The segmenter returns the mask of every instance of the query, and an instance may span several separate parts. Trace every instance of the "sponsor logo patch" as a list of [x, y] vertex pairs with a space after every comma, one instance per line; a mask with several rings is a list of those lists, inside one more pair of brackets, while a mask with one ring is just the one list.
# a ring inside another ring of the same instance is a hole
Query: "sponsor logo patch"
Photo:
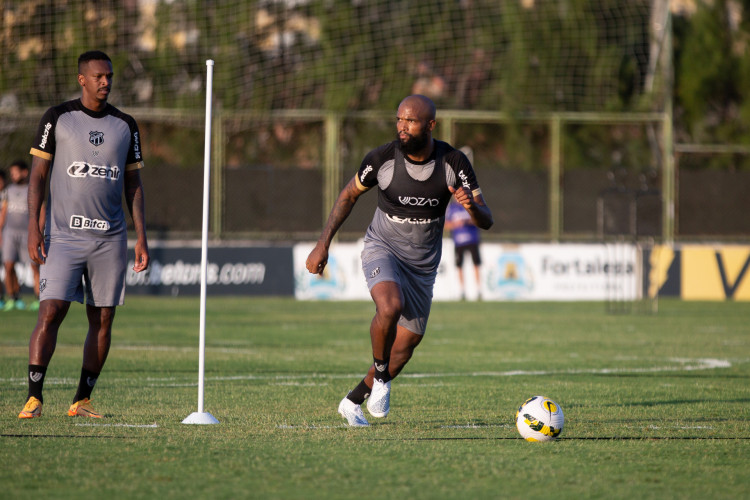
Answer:
[[465, 174], [463, 170], [460, 170], [458, 174], [460, 179], [461, 179], [462, 186], [470, 190], [470, 186], [467, 175]]
[[403, 224], [408, 223], [413, 224], [424, 225], [436, 222], [440, 219], [436, 218], [432, 219], [426, 218], [407, 218], [386, 214], [387, 218], [392, 221], [399, 224]]
[[133, 142], [134, 140], [133, 148], [135, 159], [140, 161], [141, 159], [141, 154], [140, 145], [139, 134], [140, 133], [136, 132], [133, 135]]
[[70, 177], [77, 178], [93, 177], [97, 178], [115, 180], [119, 179], [121, 172], [120, 168], [117, 166], [108, 166], [92, 165], [85, 162], [77, 162], [72, 163], [67, 169], [67, 173]]
[[434, 207], [439, 205], [439, 199], [421, 197], [399, 196], [399, 201], [402, 205], [411, 206], [425, 206]]
[[70, 221], [70, 229], [85, 229], [92, 230], [105, 231], [110, 229], [110, 225], [108, 221], [97, 219], [92, 219], [79, 215], [72, 215]]
[[39, 145], [40, 149], [44, 149], [47, 143], [49, 135], [49, 133], [52, 127], [52, 125], [49, 121], [45, 126], [41, 141]]
[[363, 183], [366, 177], [373, 169], [374, 168], [370, 165], [367, 165], [367, 166], [363, 171], [360, 177], [360, 182]]

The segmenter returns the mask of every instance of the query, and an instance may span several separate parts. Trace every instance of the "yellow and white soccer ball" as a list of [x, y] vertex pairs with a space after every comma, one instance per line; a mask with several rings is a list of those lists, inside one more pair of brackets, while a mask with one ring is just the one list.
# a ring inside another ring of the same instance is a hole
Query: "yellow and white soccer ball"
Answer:
[[560, 434], [564, 425], [564, 416], [561, 408], [555, 401], [543, 396], [533, 396], [525, 401], [518, 409], [516, 413], [516, 426], [522, 437], [528, 441], [535, 442], [542, 442], [555, 440]]

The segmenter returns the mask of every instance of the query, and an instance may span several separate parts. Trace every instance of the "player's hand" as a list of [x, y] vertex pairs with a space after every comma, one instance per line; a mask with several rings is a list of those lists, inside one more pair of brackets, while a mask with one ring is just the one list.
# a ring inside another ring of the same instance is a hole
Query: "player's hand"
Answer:
[[44, 239], [42, 233], [37, 228], [33, 228], [29, 231], [27, 243], [27, 249], [32, 262], [38, 265], [44, 265], [47, 255], [44, 243]]
[[315, 274], [322, 275], [328, 260], [328, 251], [323, 244], [318, 243], [310, 253], [306, 261], [306, 268], [310, 273]]
[[137, 241], [135, 247], [135, 260], [134, 264], [133, 269], [136, 273], [141, 272], [147, 269], [150, 261], [148, 247], [146, 243], [141, 241]]
[[469, 210], [473, 206], [474, 202], [473, 196], [470, 190], [461, 185], [458, 189], [453, 188], [452, 186], [448, 186], [449, 191], [452, 193], [458, 203], [462, 205], [465, 209]]

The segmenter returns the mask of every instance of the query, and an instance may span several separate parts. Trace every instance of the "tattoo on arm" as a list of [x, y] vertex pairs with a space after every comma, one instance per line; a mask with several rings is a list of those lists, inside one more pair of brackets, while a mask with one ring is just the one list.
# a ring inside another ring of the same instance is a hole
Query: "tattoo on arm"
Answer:
[[321, 236], [327, 247], [340, 227], [350, 214], [359, 196], [364, 192], [359, 189], [356, 184], [354, 177], [341, 191], [330, 213], [325, 227]]

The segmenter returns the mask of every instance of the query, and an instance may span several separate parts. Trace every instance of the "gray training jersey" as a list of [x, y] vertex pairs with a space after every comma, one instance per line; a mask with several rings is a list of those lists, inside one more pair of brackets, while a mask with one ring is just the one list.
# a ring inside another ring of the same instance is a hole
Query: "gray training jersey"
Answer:
[[386, 248], [415, 271], [427, 274], [435, 273], [441, 258], [442, 238], [446, 208], [452, 195], [447, 186], [456, 188], [463, 185], [476, 195], [481, 193], [472, 165], [463, 153], [443, 141], [435, 141], [435, 150], [432, 157], [421, 163], [411, 161], [401, 153], [398, 142], [394, 141], [373, 150], [365, 157], [360, 167], [357, 178], [358, 185], [362, 188], [378, 186], [379, 196], [378, 207], [365, 236], [365, 244]]
[[95, 112], [84, 107], [79, 98], [50, 108], [41, 119], [31, 154], [52, 161], [46, 212], [46, 235], [51, 238], [99, 240], [126, 239], [126, 222], [122, 203], [125, 171], [143, 167], [138, 127], [133, 118], [108, 104], [102, 112]]
[[27, 231], [28, 223], [28, 205], [27, 200], [28, 184], [9, 184], [3, 192], [2, 202], [7, 204], [5, 225], [2, 230], [13, 231]]

